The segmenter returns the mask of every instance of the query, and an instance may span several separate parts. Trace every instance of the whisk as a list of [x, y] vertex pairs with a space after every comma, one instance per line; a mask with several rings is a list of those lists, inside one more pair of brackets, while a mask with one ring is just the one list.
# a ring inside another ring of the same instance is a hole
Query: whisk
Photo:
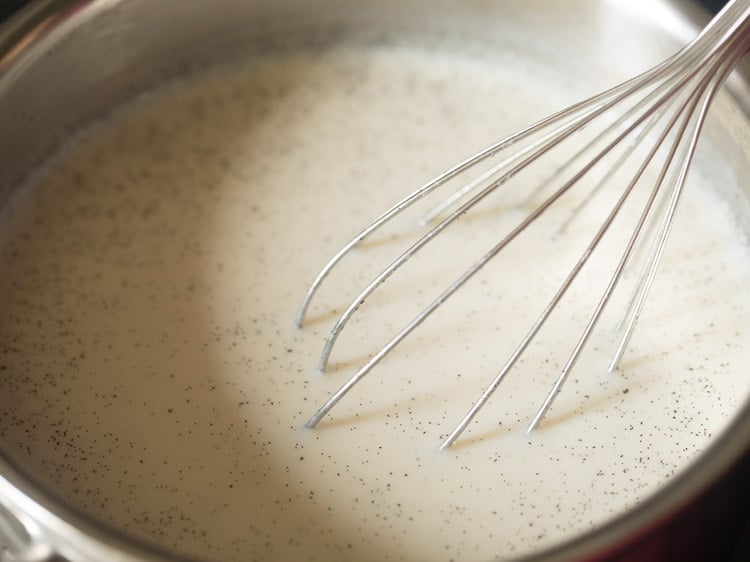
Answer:
[[[512, 230], [446, 288], [358, 370], [308, 420], [305, 427], [312, 428], [390, 352], [481, 269], [541, 216], [600, 162], [608, 163], [608, 169], [591, 193], [604, 188], [617, 170], [637, 154], [632, 174], [580, 258], [497, 374], [439, 448], [450, 448], [483, 407], [551, 315], [615, 219], [650, 165], [659, 171], [605, 289], [556, 380], [527, 429], [529, 433], [538, 427], [563, 387], [637, 248], [648, 245], [649, 251], [623, 320], [622, 334], [608, 369], [616, 369], [631, 337], [659, 265], [708, 109], [721, 85], [750, 46], [750, 0], [731, 0], [692, 42], [664, 62], [623, 83], [554, 114], [490, 146], [453, 167], [398, 202], [348, 242], [325, 265], [310, 286], [299, 309], [295, 323], [301, 327], [313, 296], [336, 264], [356, 246], [396, 216], [449, 181], [466, 177], [462, 187], [450, 195], [425, 219], [426, 223], [445, 213], [445, 217], [428, 230], [370, 282], [338, 318], [325, 343], [318, 366], [325, 371], [332, 350], [342, 330], [365, 300], [409, 259], [521, 170], [553, 157], [557, 148], [572, 142], [580, 131], [600, 124], [600, 130], [581, 148], [574, 146], [572, 156], [555, 163], [558, 172], [572, 170], [570, 178], [523, 217]], [[489, 158], [501, 156], [502, 160], [477, 174], [476, 166]], [[591, 195], [578, 206], [584, 206]]]

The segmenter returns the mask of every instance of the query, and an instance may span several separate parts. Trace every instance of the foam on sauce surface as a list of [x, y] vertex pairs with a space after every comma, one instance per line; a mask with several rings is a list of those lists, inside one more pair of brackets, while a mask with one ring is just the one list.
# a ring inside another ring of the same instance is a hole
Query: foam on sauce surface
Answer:
[[[404, 243], [412, 223], [401, 223], [351, 256], [325, 286], [303, 331], [293, 327], [294, 313], [307, 284], [328, 256], [376, 213], [448, 165], [557, 106], [555, 90], [523, 66], [499, 68], [471, 54], [384, 43], [281, 54], [171, 86], [124, 109], [65, 149], [3, 213], [0, 225], [0, 309], [0, 432], [4, 449], [62, 497], [128, 533], [189, 555], [220, 560], [483, 560], [525, 554], [597, 525], [646, 496], [698, 454], [748, 392], [747, 354], [738, 335], [749, 327], [750, 253], [706, 173], [696, 169], [651, 298], [620, 372], [609, 375], [604, 370], [614, 340], [607, 325], [580, 363], [541, 430], [529, 438], [523, 430], [552, 382], [599, 293], [584, 283], [574, 289], [575, 303], [550, 325], [543, 345], [533, 347], [459, 443], [447, 453], [436, 447], [495, 373], [557, 283], [566, 248], [587, 239], [574, 227], [564, 242], [547, 230], [492, 266], [373, 372], [314, 432], [301, 427], [318, 405], [452, 276], [470, 248], [478, 257], [520, 214], [502, 198], [491, 201], [369, 301], [341, 339], [328, 374], [316, 373], [317, 356], [333, 317]], [[554, 239], [551, 253], [539, 241]]]

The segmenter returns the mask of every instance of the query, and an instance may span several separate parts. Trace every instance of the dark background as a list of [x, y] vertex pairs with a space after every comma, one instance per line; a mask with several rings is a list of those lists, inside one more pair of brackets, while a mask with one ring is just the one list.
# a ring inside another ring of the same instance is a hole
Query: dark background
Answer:
[[700, 3], [707, 7], [713, 11], [717, 11], [726, 3], [725, 0], [702, 0]]
[[7, 18], [11, 14], [18, 9], [23, 5], [27, 3], [27, 0], [0, 0], [0, 20]]

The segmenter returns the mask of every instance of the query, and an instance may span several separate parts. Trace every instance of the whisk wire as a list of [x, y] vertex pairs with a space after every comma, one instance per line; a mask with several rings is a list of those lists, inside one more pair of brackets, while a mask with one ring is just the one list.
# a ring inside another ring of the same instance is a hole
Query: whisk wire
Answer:
[[[630, 142], [568, 218], [563, 229], [614, 174], [653, 133], [657, 123], [667, 122], [585, 250], [527, 333], [481, 395], [441, 445], [441, 450], [450, 447], [468, 426], [530, 344], [588, 261], [659, 152], [666, 152], [656, 180], [603, 293], [569, 357], [526, 431], [532, 432], [544, 418], [575, 365], [637, 249], [652, 238], [651, 248], [625, 314], [623, 335], [608, 369], [615, 370], [628, 344], [659, 265], [705, 118], [716, 92], [750, 44], [750, 0], [732, 0], [690, 44], [665, 61], [623, 83], [550, 116], [494, 144], [463, 161], [402, 199], [353, 238], [324, 266], [307, 291], [297, 315], [297, 324], [301, 326], [314, 294], [327, 275], [347, 253], [391, 219], [444, 184], [517, 143], [527, 144], [458, 189], [421, 219], [426, 223], [466, 197], [470, 196], [399, 255], [366, 286], [339, 317], [325, 342], [319, 363], [320, 371], [325, 369], [338, 336], [365, 300], [406, 262], [443, 231], [507, 181], [626, 100], [636, 97], [633, 103], [573, 155], [569, 162], [557, 168], [559, 174], [590, 152], [594, 152], [573, 174], [525, 216], [512, 230], [448, 286], [361, 367], [304, 424], [311, 429], [396, 346], [502, 250], [611, 153], [629, 138]], [[655, 235], [645, 233], [650, 223], [659, 224]]]
[[489, 146], [452, 167], [405, 197], [380, 215], [336, 252], [323, 267], [309, 286], [295, 315], [295, 324], [301, 328], [314, 295], [335, 266], [354, 248], [387, 223], [425, 197], [455, 177], [506, 149], [586, 108], [597, 105], [601, 110], [596, 114], [597, 116], [619, 101], [618, 97], [612, 102], [611, 98], [631, 87], [642, 85], [658, 74], [665, 66], [681, 55], [678, 53], [658, 65], [634, 77], [607, 90], [552, 114]]
[[[557, 306], [596, 248], [607, 232], [625, 203], [678, 119], [679, 115], [675, 115], [660, 136], [625, 189], [594, 237], [548, 304], [536, 320], [530, 330], [506, 363], [483, 393], [440, 446], [441, 450], [450, 447], [458, 438], [496, 390], [504, 378], [544, 324], [548, 317]], [[619, 274], [615, 274], [593, 318], [587, 327], [558, 379], [526, 431], [531, 432], [541, 421], [559, 392], [585, 344], [597, 319], [619, 279]], [[638, 231], [646, 217], [659, 189], [659, 182], [653, 190], [636, 230]], [[621, 136], [617, 138], [601, 153], [602, 157], [625, 137]], [[634, 235], [626, 252], [627, 254], [635, 242], [636, 235]], [[619, 265], [620, 272], [627, 260], [626, 255]], [[628, 133], [640, 123], [634, 123]]]
[[[338, 337], [354, 314], [374, 291], [440, 233], [518, 173], [533, 163], [616, 104], [637, 92], [648, 83], [636, 80], [632, 90], [617, 91], [614, 97], [591, 107], [581, 106], [582, 115], [570, 114], [571, 121], [565, 123], [531, 144], [528, 149], [520, 151], [518, 159], [513, 157], [513, 161], [520, 160], [500, 177], [494, 180], [427, 232], [401, 254], [367, 285], [339, 317], [325, 342], [318, 365], [319, 371], [325, 371], [333, 348]], [[641, 116], [604, 150], [578, 173], [550, 202], [554, 202], [624, 138], [644, 121], [645, 116]], [[668, 101], [675, 91], [692, 75], [690, 74], [675, 85], [665, 94], [661, 94], [654, 106], [659, 107]], [[514, 231], [507, 242], [512, 241], [521, 230]], [[536, 212], [531, 214], [534, 219], [539, 216]], [[534, 221], [523, 222], [524, 227]], [[549, 205], [542, 205], [542, 211]], [[439, 299], [441, 303], [446, 299]]]
[[[662, 175], [657, 181], [620, 262], [617, 267], [594, 312], [569, 358], [538, 411], [527, 429], [527, 433], [532, 432], [546, 415], [556, 397], [561, 390], [600, 318], [605, 307], [609, 301], [620, 279], [625, 266], [656, 198], [664, 183], [664, 179], [670, 166], [668, 162], [663, 168]], [[684, 134], [690, 120], [690, 114], [685, 117], [678, 136]], [[674, 143], [668, 157], [670, 159], [674, 157], [680, 143]], [[679, 196], [679, 190], [675, 189], [673, 197], [675, 203]], [[693, 105], [698, 104], [696, 99]]]
[[[323, 269], [311, 286], [298, 314], [298, 326], [301, 322], [309, 302], [318, 285], [336, 263], [355, 246], [376, 229], [422, 197], [458, 173], [453, 171], [464, 166], [468, 168], [527, 136], [559, 121], [563, 116], [571, 119], [504, 162], [519, 162], [436, 225], [406, 250], [361, 291], [335, 323], [324, 345], [318, 365], [319, 371], [325, 371], [333, 348], [338, 337], [352, 316], [372, 293], [423, 247], [450, 225], [515, 175], [618, 103], [649, 86], [653, 78], [662, 79], [665, 71], [673, 70], [664, 78], [666, 85], [672, 84], [671, 89], [660, 97], [654, 108], [660, 107], [697, 72], [700, 65], [695, 62], [710, 53], [710, 45], [702, 45], [699, 38], [667, 61], [620, 85], [560, 112], [495, 145], [499, 148], [494, 152], [486, 149], [433, 180], [390, 209], [344, 247]], [[682, 71], [686, 66], [694, 69], [689, 72]], [[576, 116], [576, 110], [583, 113]], [[615, 130], [610, 126], [607, 131]], [[635, 107], [641, 107], [640, 101]], [[643, 119], [637, 119], [638, 125]]]
[[[552, 195], [535, 209], [501, 241], [468, 269], [442, 293], [425, 308], [384, 346], [320, 407], [305, 425], [309, 428], [315, 427], [324, 416], [367, 374], [397, 345], [504, 248], [511, 242], [585, 175], [592, 168], [649, 116], [643, 115], [623, 131]], [[362, 303], [367, 296], [423, 245], [438, 234], [462, 213], [471, 208], [477, 199], [490, 193], [496, 186], [492, 183], [422, 237], [387, 268], [363, 291], [342, 316], [341, 325], [337, 324], [324, 349], [324, 357], [326, 361], [336, 337], [345, 323]], [[503, 369], [480, 399], [480, 403], [470, 411], [470, 417], [465, 423], [459, 424], [465, 426], [484, 404], [539, 330], [558, 303], [587, 259], [588, 254], [566, 281]], [[458, 435], [457, 433], [453, 438], [449, 437], [441, 448], [449, 447]], [[664, 103], [671, 98], [669, 93], [662, 95], [657, 103]], [[549, 150], [552, 146], [545, 146], [538, 150]], [[535, 158], [538, 154], [532, 154], [527, 160]], [[531, 163], [525, 160], [517, 166]], [[550, 143], [562, 140], [552, 138]], [[494, 183], [505, 181], [501, 178]]]
[[728, 47], [734, 50], [714, 76], [709, 76], [710, 80], [706, 87], [704, 98], [685, 155], [680, 160], [682, 164], [678, 172], [679, 176], [675, 181], [676, 187], [663, 218], [648, 259], [640, 276], [638, 285], [629, 303], [623, 324], [623, 334], [608, 367], [608, 371], [612, 372], [617, 368], [628, 345], [653, 282], [662, 257], [673, 221], [678, 201], [684, 185], [694, 154], [703, 124], [713, 99], [721, 85], [750, 45], [750, 41], [744, 35], [739, 37]]

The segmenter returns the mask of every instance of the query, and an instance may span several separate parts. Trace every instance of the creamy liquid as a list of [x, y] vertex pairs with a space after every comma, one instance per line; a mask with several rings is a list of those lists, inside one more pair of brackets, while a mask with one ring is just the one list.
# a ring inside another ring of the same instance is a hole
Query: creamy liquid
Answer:
[[522, 60], [500, 68], [482, 56], [388, 43], [281, 54], [165, 88], [119, 112], [64, 149], [3, 212], [0, 228], [0, 308], [0, 433], [5, 451], [68, 502], [132, 535], [194, 557], [222, 560], [486, 560], [526, 554], [592, 528], [647, 496], [700, 452], [748, 393], [747, 352], [740, 339], [749, 322], [750, 254], [714, 185], [719, 171], [695, 169], [660, 274], [620, 371], [609, 375], [604, 368], [616, 340], [611, 327], [624, 305], [617, 301], [540, 430], [528, 437], [523, 431], [561, 367], [602, 289], [585, 280], [573, 288], [573, 300], [519, 364], [454, 448], [442, 453], [436, 448], [506, 359], [560, 280], [565, 256], [577, 256], [587, 239], [579, 225], [594, 223], [599, 210], [578, 219], [565, 237], [555, 236], [555, 222], [487, 269], [372, 372], [314, 431], [302, 427], [315, 408], [464, 266], [483, 253], [522, 215], [513, 199], [493, 198], [372, 297], [343, 334], [326, 374], [316, 372], [317, 357], [330, 324], [367, 281], [404, 246], [417, 227], [405, 220], [353, 253], [326, 282], [303, 330], [293, 327], [295, 308], [316, 271], [343, 242], [385, 207], [450, 164], [559, 105], [566, 93], [548, 86], [550, 75]]

